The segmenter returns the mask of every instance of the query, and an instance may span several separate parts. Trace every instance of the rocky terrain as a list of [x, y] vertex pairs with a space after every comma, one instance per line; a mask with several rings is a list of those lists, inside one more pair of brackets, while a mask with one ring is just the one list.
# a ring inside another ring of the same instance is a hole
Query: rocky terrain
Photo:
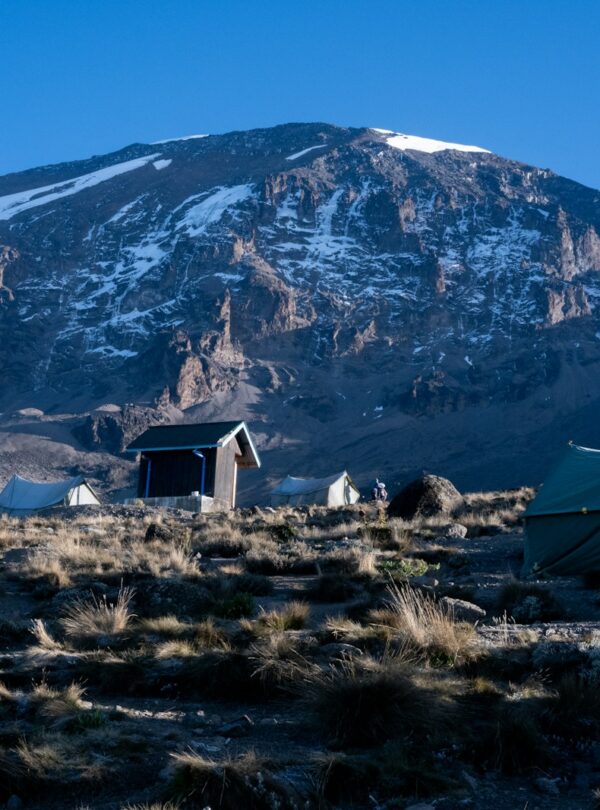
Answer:
[[16, 471], [46, 477], [82, 469], [115, 498], [131, 485], [132, 464], [118, 453], [134, 433], [154, 421], [247, 418], [266, 461], [262, 470], [239, 479], [248, 501], [262, 500], [270, 483], [285, 474], [320, 475], [347, 466], [362, 486], [380, 473], [391, 488], [422, 469], [449, 475], [463, 488], [539, 483], [552, 457], [569, 438], [585, 445], [600, 444], [599, 399], [600, 193], [543, 170], [478, 149], [371, 129], [350, 129], [321, 124], [291, 124], [268, 129], [133, 145], [115, 153], [0, 177], [0, 365], [5, 383], [0, 392], [0, 476]]
[[524, 549], [520, 515], [532, 492], [524, 490], [460, 496], [450, 513], [417, 514], [409, 521], [389, 517], [376, 506], [237, 511], [228, 515], [193, 516], [189, 513], [117, 506], [62, 509], [45, 516], [0, 520], [0, 806], [33, 810], [241, 810], [396, 810], [489, 810], [594, 810], [600, 800], [599, 575], [526, 582], [517, 579]]

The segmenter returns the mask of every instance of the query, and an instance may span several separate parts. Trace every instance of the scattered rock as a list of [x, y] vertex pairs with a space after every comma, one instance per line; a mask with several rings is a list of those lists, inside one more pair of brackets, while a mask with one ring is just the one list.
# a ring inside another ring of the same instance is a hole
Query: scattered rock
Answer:
[[423, 586], [427, 588], [435, 588], [439, 586], [439, 580], [429, 575], [426, 574], [424, 575], [415, 576], [410, 579], [410, 583], [413, 585]]
[[231, 737], [241, 737], [247, 735], [254, 724], [252, 720], [248, 715], [244, 715], [244, 716], [234, 721], [224, 724], [214, 731], [215, 733], [222, 736]]
[[54, 608], [62, 610], [66, 606], [75, 602], [86, 602], [92, 597], [100, 600], [105, 597], [117, 599], [118, 593], [118, 588], [109, 589], [104, 583], [94, 582], [86, 587], [77, 587], [67, 588], [55, 594], [52, 599], [52, 603]]
[[156, 540], [164, 541], [167, 542], [173, 540], [173, 531], [166, 526], [156, 523], [150, 523], [145, 534], [145, 542], [150, 542]]
[[79, 527], [79, 531], [86, 534], [90, 534], [99, 536], [103, 536], [106, 530], [98, 526], [88, 525], [83, 526]]
[[535, 787], [542, 793], [551, 796], [558, 796], [560, 793], [558, 785], [558, 779], [552, 779], [545, 777], [540, 777], [534, 780]]
[[449, 597], [445, 596], [440, 599], [440, 603], [451, 610], [456, 619], [460, 621], [466, 621], [473, 622], [481, 620], [486, 616], [486, 611], [482, 608], [475, 604], [461, 599]]
[[4, 563], [10, 565], [16, 565], [27, 562], [36, 552], [39, 548], [39, 545], [26, 548], [15, 548], [7, 550], [4, 555], [3, 560]]
[[585, 791], [590, 790], [591, 785], [590, 780], [590, 776], [583, 773], [579, 773], [575, 778], [573, 782], [574, 787], [578, 790]]
[[468, 531], [467, 527], [461, 524], [457, 523], [452, 523], [445, 531], [446, 537], [464, 539], [467, 535]]
[[398, 517], [409, 520], [417, 516], [425, 517], [430, 516], [449, 514], [463, 503], [461, 494], [448, 479], [433, 475], [426, 475], [411, 482], [393, 498], [388, 508], [388, 514], [393, 517]]

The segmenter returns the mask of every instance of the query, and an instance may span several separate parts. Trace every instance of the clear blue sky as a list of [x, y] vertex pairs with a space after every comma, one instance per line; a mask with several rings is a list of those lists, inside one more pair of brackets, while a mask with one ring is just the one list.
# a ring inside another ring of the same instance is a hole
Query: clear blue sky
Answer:
[[548, 168], [600, 189], [600, 0], [294, 0], [0, 0], [0, 173], [107, 152], [131, 143], [196, 133], [217, 133], [294, 121], [324, 121], [342, 125], [382, 127], [430, 137], [485, 146], [498, 153]]

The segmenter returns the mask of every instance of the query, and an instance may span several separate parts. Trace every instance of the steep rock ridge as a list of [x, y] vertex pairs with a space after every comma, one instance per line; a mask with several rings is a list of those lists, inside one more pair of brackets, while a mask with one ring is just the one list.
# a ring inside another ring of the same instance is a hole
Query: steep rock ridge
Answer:
[[14, 264], [20, 258], [20, 254], [18, 250], [7, 245], [0, 245], [0, 305], [4, 302], [12, 302], [14, 299], [14, 295], [11, 289], [7, 286], [5, 282], [8, 278], [9, 273], [12, 269], [11, 264], [14, 268]]
[[[374, 470], [400, 478], [429, 465], [451, 465], [446, 471], [459, 481], [480, 480], [467, 443], [484, 432], [490, 443], [486, 485], [537, 475], [538, 467], [509, 461], [507, 438], [518, 433], [534, 442], [541, 425], [553, 423], [554, 441], [543, 448], [547, 455], [560, 445], [573, 419], [586, 443], [596, 434], [586, 410], [600, 397], [598, 304], [600, 297], [600, 193], [537, 168], [504, 159], [486, 150], [381, 130], [340, 128], [324, 124], [291, 124], [269, 129], [133, 145], [114, 154], [0, 177], [0, 361], [5, 381], [0, 398], [5, 417], [16, 408], [38, 407], [48, 414], [86, 414], [107, 403], [145, 408], [143, 419], [212, 418], [243, 415], [255, 422], [269, 455], [269, 475], [290, 471], [286, 449], [293, 442], [298, 473], [313, 471], [314, 449], [327, 437], [331, 467], [359, 465], [366, 479]], [[122, 416], [92, 416], [78, 435], [87, 449], [122, 449], [124, 410]], [[512, 423], [499, 423], [493, 409], [500, 406]]]

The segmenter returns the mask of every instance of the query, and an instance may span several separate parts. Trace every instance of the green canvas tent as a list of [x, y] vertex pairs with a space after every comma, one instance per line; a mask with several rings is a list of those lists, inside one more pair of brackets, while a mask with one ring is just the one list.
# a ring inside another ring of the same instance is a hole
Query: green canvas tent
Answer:
[[526, 537], [525, 542], [524, 574], [547, 573], [561, 575], [578, 575], [593, 570], [600, 570], [600, 450], [585, 448], [571, 444], [525, 512]]

